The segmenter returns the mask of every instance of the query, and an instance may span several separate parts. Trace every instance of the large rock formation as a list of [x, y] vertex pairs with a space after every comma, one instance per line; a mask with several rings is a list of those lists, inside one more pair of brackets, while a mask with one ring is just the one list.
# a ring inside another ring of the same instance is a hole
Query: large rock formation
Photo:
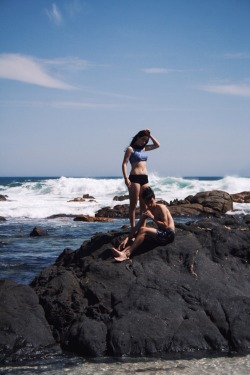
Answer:
[[55, 338], [62, 348], [86, 356], [132, 356], [163, 355], [167, 353], [186, 352], [246, 352], [250, 350], [250, 275], [249, 271], [250, 249], [250, 217], [241, 218], [223, 216], [222, 218], [207, 218], [185, 224], [177, 224], [175, 241], [167, 246], [157, 246], [152, 242], [145, 242], [130, 260], [117, 264], [112, 257], [111, 247], [116, 246], [127, 233], [126, 229], [95, 235], [91, 240], [86, 242], [76, 251], [65, 250], [53, 266], [43, 270], [31, 285], [38, 295]]
[[9, 280], [0, 280], [0, 363], [12, 362], [36, 357], [40, 358], [44, 356], [59, 353], [60, 349], [56, 344], [48, 323], [45, 318], [44, 310], [39, 303], [39, 300], [33, 289], [28, 286], [21, 285]]
[[198, 216], [202, 214], [216, 215], [219, 213], [225, 213], [233, 209], [233, 200], [229, 193], [217, 190], [212, 191], [200, 192], [193, 196], [188, 196], [182, 201], [176, 200], [170, 203], [169, 209], [172, 215], [177, 216]]
[[234, 202], [241, 203], [250, 203], [250, 193], [248, 190], [247, 192], [243, 192], [234, 194], [231, 194], [231, 196]]
[[[212, 191], [201, 192], [193, 196], [189, 196], [182, 200], [174, 200], [169, 203], [165, 201], [157, 201], [168, 206], [168, 208], [173, 216], [187, 216], [191, 217], [205, 215], [216, 215], [221, 213], [225, 213], [233, 209], [233, 200], [229, 193], [217, 190]], [[105, 207], [99, 210], [96, 214], [97, 217], [125, 218], [129, 217], [129, 204], [120, 205], [116, 205], [112, 208], [108, 207]], [[137, 217], [141, 214], [138, 207], [136, 211], [136, 215]]]

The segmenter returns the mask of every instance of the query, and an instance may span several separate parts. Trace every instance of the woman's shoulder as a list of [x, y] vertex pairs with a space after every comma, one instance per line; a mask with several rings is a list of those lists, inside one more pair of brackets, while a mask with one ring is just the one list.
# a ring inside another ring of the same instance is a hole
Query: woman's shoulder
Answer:
[[132, 146], [128, 146], [125, 150], [125, 152], [127, 152], [132, 153], [134, 150]]

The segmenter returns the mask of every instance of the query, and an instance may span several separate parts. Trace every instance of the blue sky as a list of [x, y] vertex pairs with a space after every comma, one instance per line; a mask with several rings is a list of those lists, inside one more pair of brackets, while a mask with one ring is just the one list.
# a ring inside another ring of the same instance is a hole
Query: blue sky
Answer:
[[149, 154], [148, 171], [163, 176], [224, 176], [229, 175], [250, 176], [250, 0], [244, 0], [48, 0], [0, 0], [0, 176], [121, 176], [121, 166], [124, 150], [136, 133], [141, 129], [150, 128], [152, 133], [161, 142], [161, 147]]

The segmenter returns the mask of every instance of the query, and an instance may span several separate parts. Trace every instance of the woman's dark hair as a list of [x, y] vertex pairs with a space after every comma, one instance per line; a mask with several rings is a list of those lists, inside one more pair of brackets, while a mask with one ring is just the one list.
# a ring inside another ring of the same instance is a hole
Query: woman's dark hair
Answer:
[[133, 138], [130, 144], [130, 146], [134, 147], [134, 146], [136, 143], [139, 137], [140, 138], [146, 136], [148, 137], [148, 139], [145, 143], [145, 145], [141, 148], [144, 148], [148, 142], [149, 140], [150, 132], [147, 130], [142, 130], [138, 132]]

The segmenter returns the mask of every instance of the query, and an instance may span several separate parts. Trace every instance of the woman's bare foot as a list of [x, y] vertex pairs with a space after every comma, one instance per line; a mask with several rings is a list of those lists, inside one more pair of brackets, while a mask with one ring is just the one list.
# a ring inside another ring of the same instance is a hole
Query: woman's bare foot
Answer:
[[114, 256], [114, 258], [115, 260], [120, 262], [125, 260], [129, 259], [129, 257], [126, 251], [120, 251], [114, 248], [112, 248], [112, 252]]

